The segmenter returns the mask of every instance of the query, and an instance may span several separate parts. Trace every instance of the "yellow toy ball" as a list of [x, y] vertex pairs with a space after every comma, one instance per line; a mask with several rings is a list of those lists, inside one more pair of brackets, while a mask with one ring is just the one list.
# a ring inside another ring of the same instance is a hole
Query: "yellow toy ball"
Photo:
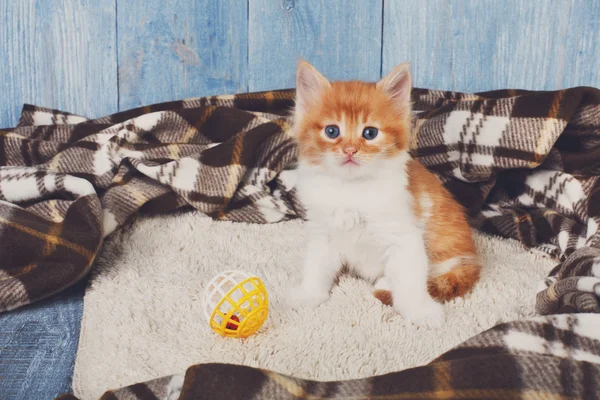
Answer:
[[240, 271], [224, 271], [211, 279], [204, 290], [203, 303], [204, 314], [213, 330], [223, 336], [239, 338], [245, 338], [256, 332], [264, 323], [268, 315], [268, 294], [263, 282], [256, 276]]

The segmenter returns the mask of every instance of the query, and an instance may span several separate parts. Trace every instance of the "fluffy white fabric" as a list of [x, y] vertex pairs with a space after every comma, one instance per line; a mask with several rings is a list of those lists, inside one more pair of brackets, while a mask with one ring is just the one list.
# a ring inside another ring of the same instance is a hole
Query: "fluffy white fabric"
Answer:
[[[554, 264], [551, 259], [524, 250], [517, 242], [475, 235], [485, 265], [481, 282], [467, 299], [454, 301], [446, 306], [447, 320], [441, 331], [418, 328], [371, 296], [371, 286], [362, 281], [346, 277], [335, 287], [329, 300], [315, 309], [290, 309], [286, 301], [287, 289], [300, 279], [305, 240], [302, 223], [297, 221], [268, 225], [256, 225], [215, 222], [196, 212], [139, 220], [131, 227], [110, 237], [97, 263], [85, 298], [82, 328], [73, 384], [75, 393], [83, 399], [97, 399], [105, 390], [184, 371], [190, 364], [206, 362], [223, 362], [249, 365], [320, 380], [356, 378], [385, 373], [424, 364], [464, 340], [501, 322], [534, 315], [535, 286], [549, 271]], [[270, 293], [270, 314], [263, 328], [245, 341], [223, 338], [211, 332], [201, 312], [202, 287], [214, 274], [232, 268], [254, 272], [263, 279]]]

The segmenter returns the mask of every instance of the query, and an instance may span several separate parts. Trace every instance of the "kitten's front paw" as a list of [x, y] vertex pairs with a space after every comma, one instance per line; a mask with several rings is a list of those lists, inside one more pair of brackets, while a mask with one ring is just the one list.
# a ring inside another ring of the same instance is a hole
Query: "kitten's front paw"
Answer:
[[332, 221], [335, 227], [340, 230], [349, 231], [360, 224], [360, 216], [358, 212], [354, 210], [342, 209], [337, 209], [333, 211], [332, 217]]
[[305, 307], [314, 308], [323, 303], [329, 299], [329, 292], [319, 292], [312, 290], [308, 290], [300, 286], [291, 289], [287, 296], [287, 301], [289, 305], [293, 308]]
[[439, 328], [445, 323], [445, 311], [443, 305], [431, 299], [420, 305], [412, 305], [409, 309], [405, 308], [398, 310], [402, 315], [416, 325], [422, 327], [433, 328], [431, 329]]

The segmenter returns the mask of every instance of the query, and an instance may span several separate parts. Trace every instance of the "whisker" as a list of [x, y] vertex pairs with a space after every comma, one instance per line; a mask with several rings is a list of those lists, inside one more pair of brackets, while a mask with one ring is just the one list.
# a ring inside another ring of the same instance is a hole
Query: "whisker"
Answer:
[[382, 151], [386, 151], [395, 146], [399, 143], [401, 142], [399, 141], [392, 143], [382, 148]]

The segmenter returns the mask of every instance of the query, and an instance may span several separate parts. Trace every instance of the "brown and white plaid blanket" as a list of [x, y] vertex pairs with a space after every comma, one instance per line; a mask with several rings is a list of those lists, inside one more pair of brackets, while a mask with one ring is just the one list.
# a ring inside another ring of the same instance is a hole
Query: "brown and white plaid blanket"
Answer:
[[[26, 105], [17, 128], [0, 130], [0, 311], [6, 311], [52, 295], [81, 279], [89, 271], [105, 237], [139, 213], [167, 211], [190, 206], [219, 219], [245, 222], [270, 223], [304, 216], [294, 190], [296, 149], [289, 132], [289, 109], [293, 104], [293, 89], [256, 93], [210, 97], [158, 104], [91, 120], [67, 113]], [[582, 87], [552, 92], [537, 92], [506, 90], [474, 94], [467, 94], [418, 89], [412, 91], [416, 110], [411, 150], [421, 162], [440, 176], [449, 190], [467, 209], [473, 226], [487, 233], [518, 239], [525, 246], [547, 252], [561, 261], [537, 292], [538, 313], [600, 312], [600, 90]], [[405, 393], [391, 398], [411, 398], [411, 390], [435, 392], [449, 382], [449, 389], [484, 390], [506, 389], [504, 399], [528, 389], [564, 393], [579, 389], [561, 381], [550, 387], [536, 384], [526, 367], [540, 358], [517, 361], [511, 356], [506, 359], [492, 349], [483, 350], [481, 358], [443, 360], [424, 368], [421, 376], [405, 370], [400, 387], [385, 378], [323, 385], [232, 366], [191, 367], [190, 389], [215, 382], [239, 390], [238, 377], [243, 377], [247, 388], [255, 388], [254, 378], [263, 377], [254, 398], [271, 393], [269, 387], [277, 383], [295, 393], [325, 393], [333, 387], [374, 396], [379, 393]], [[488, 372], [488, 379], [481, 384], [465, 378], [442, 378], [454, 371], [481, 371], [506, 361], [522, 375], [503, 381], [510, 368], [502, 368], [503, 374]], [[588, 380], [597, 375], [597, 366], [571, 358], [557, 363], [571, 371]], [[597, 343], [593, 354], [599, 358]]]
[[[565, 314], [520, 321], [499, 325], [470, 339], [424, 366], [390, 374], [348, 381], [326, 382], [309, 381], [268, 371], [248, 367], [223, 364], [205, 364], [192, 366], [182, 375], [170, 376], [108, 392], [102, 396], [101, 400], [234, 400], [351, 399], [498, 399], [502, 400], [519, 399], [600, 399], [600, 314]], [[78, 400], [73, 395], [64, 395], [56, 400]]]
[[[67, 113], [26, 105], [17, 128], [0, 130], [0, 311], [13, 309], [56, 293], [81, 279], [89, 271], [105, 237], [140, 212], [168, 211], [188, 205], [219, 219], [267, 224], [304, 215], [294, 191], [296, 148], [287, 131], [294, 90], [255, 93], [209, 97], [151, 105], [92, 120]], [[582, 87], [552, 92], [537, 92], [506, 90], [474, 94], [467, 94], [418, 89], [413, 91], [416, 114], [412, 149], [417, 158], [442, 178], [450, 191], [468, 210], [473, 226], [487, 233], [518, 239], [526, 246], [547, 252], [562, 261], [539, 289], [536, 309], [542, 314], [565, 312], [599, 312], [600, 278], [600, 90]]]

